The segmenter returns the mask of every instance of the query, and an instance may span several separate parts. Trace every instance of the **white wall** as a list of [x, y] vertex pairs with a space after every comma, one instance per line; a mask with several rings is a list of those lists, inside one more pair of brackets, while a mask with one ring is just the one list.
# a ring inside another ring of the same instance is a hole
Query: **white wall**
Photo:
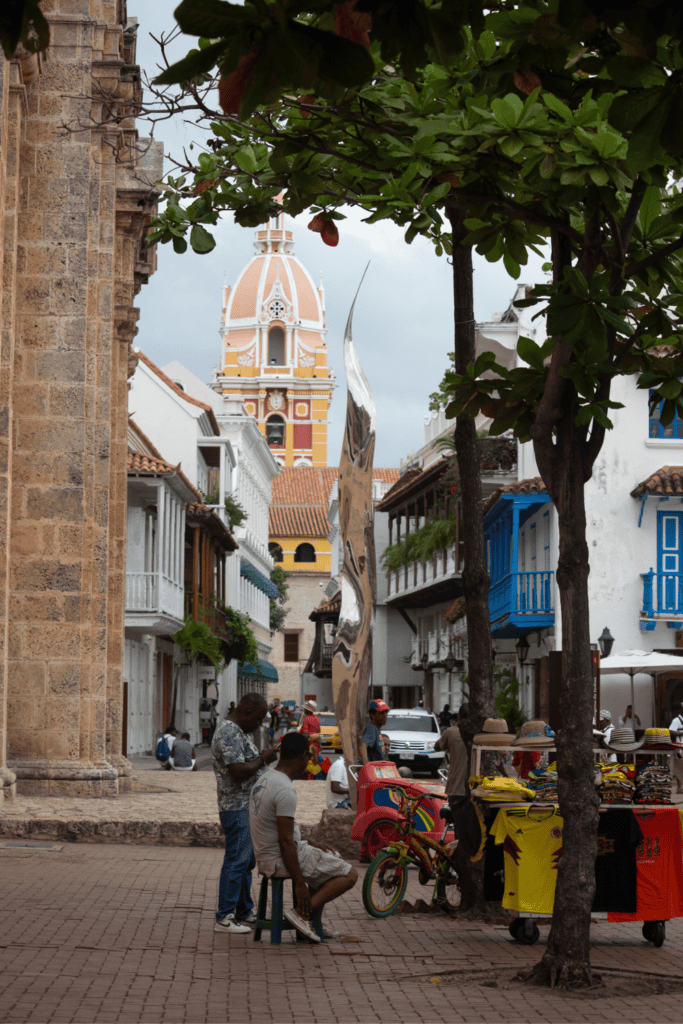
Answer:
[[175, 393], [140, 360], [132, 378], [129, 393], [129, 413], [143, 432], [157, 449], [165, 460], [173, 465], [181, 464], [181, 469], [190, 482], [198, 486], [199, 462], [197, 438], [205, 435], [199, 424], [200, 417], [207, 415], [202, 409], [187, 402]]

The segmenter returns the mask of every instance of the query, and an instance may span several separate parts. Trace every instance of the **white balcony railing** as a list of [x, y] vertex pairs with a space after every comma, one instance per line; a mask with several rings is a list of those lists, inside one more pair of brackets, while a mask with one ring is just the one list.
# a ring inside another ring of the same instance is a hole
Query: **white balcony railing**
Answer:
[[444, 580], [461, 575], [462, 567], [455, 543], [448, 548], [438, 551], [426, 562], [416, 561], [395, 571], [387, 573], [388, 593], [388, 598], [392, 598], [402, 594], [420, 590], [425, 587]]
[[440, 633], [433, 631], [428, 633], [427, 638], [416, 636], [411, 637], [411, 666], [415, 669], [423, 669], [423, 655], [427, 654], [427, 667], [429, 668], [435, 665], [443, 665], [450, 652], [452, 653], [458, 662], [463, 662], [465, 655], [465, 646], [462, 635], [448, 632]]
[[138, 613], [168, 615], [182, 621], [184, 612], [184, 590], [181, 584], [158, 572], [126, 572], [126, 614]]

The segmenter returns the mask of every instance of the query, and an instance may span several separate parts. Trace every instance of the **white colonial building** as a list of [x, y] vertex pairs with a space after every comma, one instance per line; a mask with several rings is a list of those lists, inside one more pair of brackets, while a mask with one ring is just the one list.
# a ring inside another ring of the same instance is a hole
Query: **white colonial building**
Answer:
[[[269, 597], [276, 592], [269, 578], [273, 563], [268, 553], [267, 522], [271, 480], [279, 470], [255, 422], [238, 402], [227, 402], [178, 364], [172, 364], [170, 374], [155, 366], [142, 352], [128, 394], [132, 421], [129, 447], [139, 449], [140, 457], [129, 451], [129, 525], [127, 563], [125, 677], [127, 700], [127, 749], [130, 755], [152, 751], [158, 734], [170, 721], [175, 696], [175, 725], [200, 741], [199, 709], [201, 699], [217, 690], [219, 715], [246, 690], [265, 690], [272, 670], [269, 664]], [[228, 652], [225, 605], [250, 616], [259, 647], [259, 665], [243, 666], [233, 657], [217, 679], [212, 667], [187, 660], [170, 638], [189, 616], [210, 626]], [[237, 526], [236, 505], [226, 506], [226, 498], [236, 501], [246, 514], [244, 522]], [[220, 424], [212, 406], [219, 406]]]

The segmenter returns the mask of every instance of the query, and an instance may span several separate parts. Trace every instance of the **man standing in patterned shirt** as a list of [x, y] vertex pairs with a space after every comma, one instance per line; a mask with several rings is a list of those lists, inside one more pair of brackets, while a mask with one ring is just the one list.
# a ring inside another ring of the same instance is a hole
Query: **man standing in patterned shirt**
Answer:
[[251, 896], [251, 875], [255, 862], [249, 823], [249, 800], [252, 787], [267, 765], [275, 761], [278, 755], [276, 750], [266, 749], [260, 753], [248, 735], [261, 727], [267, 712], [267, 701], [259, 693], [249, 693], [242, 697], [239, 703], [217, 730], [212, 743], [212, 750], [216, 777], [219, 814], [226, 840], [225, 855], [220, 877], [218, 909], [216, 913], [215, 931], [233, 934], [245, 934], [251, 930], [249, 925], [255, 921]]

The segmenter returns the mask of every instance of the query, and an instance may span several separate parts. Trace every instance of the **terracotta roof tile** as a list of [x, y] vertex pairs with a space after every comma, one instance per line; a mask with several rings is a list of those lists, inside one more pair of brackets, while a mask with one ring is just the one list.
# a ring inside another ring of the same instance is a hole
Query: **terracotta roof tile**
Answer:
[[190, 482], [178, 466], [174, 466], [168, 463], [157, 453], [153, 456], [138, 452], [129, 448], [127, 456], [127, 472], [132, 475], [168, 476], [177, 475], [189, 490], [197, 499], [201, 500], [201, 493]]
[[415, 468], [405, 471], [377, 505], [379, 511], [387, 511], [393, 509], [404, 498], [414, 493], [420, 493], [422, 486], [434, 482], [443, 474], [450, 464], [449, 459], [442, 459], [425, 469]]
[[327, 519], [327, 506], [291, 506], [289, 507], [271, 507], [269, 517], [269, 531], [271, 535], [285, 537], [328, 537], [330, 525]]
[[213, 410], [210, 405], [192, 397], [179, 387], [141, 351], [137, 353], [139, 359], [143, 361], [148, 368], [153, 372], [178, 396], [187, 402], [206, 411], [209, 419], [214, 430], [215, 435], [220, 435], [220, 428], [218, 424]]
[[127, 472], [132, 473], [150, 475], [170, 475], [175, 474], [176, 468], [157, 457], [133, 451], [129, 448], [127, 458]]
[[327, 601], [321, 603], [318, 607], [313, 610], [309, 616], [310, 620], [315, 621], [321, 615], [339, 613], [341, 609], [341, 589], [334, 594], [332, 598]]
[[651, 495], [670, 496], [683, 495], [683, 466], [664, 466], [659, 469], [648, 478], [640, 483], [630, 494], [635, 498], [645, 495]]
[[[272, 481], [272, 501], [269, 513], [269, 535], [277, 537], [310, 537], [327, 538], [330, 527], [327, 517], [331, 490], [338, 477], [338, 467], [285, 467], [280, 475]], [[399, 476], [399, 469], [374, 468], [373, 479], [392, 484]]]
[[484, 516], [494, 507], [502, 495], [507, 494], [522, 494], [545, 493], [547, 489], [541, 477], [535, 477], [514, 482], [496, 490], [492, 493], [484, 504], [482, 512]]

